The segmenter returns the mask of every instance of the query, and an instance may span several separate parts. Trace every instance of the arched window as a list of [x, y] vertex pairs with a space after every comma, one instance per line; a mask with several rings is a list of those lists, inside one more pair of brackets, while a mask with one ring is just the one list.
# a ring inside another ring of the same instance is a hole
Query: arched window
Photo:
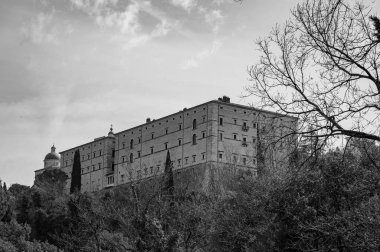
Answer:
[[132, 138], [130, 141], [130, 149], [133, 149], [134, 142]]
[[193, 129], [196, 129], [197, 127], [197, 120], [195, 119], [193, 119]]
[[130, 156], [130, 163], [133, 163], [133, 153], [131, 153]]
[[196, 143], [196, 134], [193, 134], [193, 137], [192, 140], [194, 146]]

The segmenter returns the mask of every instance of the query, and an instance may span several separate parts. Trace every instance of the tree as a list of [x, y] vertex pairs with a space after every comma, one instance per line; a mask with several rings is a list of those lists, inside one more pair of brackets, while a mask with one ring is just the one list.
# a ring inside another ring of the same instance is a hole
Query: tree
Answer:
[[165, 164], [164, 179], [162, 191], [163, 194], [169, 196], [173, 196], [174, 190], [174, 186], [173, 169], [173, 165], [170, 157], [170, 153], [168, 150], [167, 153], [166, 160]]
[[375, 172], [375, 167], [362, 165], [358, 157], [349, 151], [345, 154], [340, 151], [331, 151], [321, 156], [318, 163], [309, 164], [302, 169], [291, 173], [275, 190], [270, 196], [270, 200], [268, 212], [275, 213], [275, 222], [280, 228], [277, 232], [277, 243], [280, 251], [373, 251], [377, 250], [380, 244], [380, 219], [378, 215], [380, 205], [379, 190], [380, 174]]
[[80, 192], [81, 190], [81, 169], [80, 154], [79, 150], [76, 150], [74, 154], [74, 159], [72, 171], [70, 191], [71, 194], [75, 192]]
[[293, 17], [282, 26], [276, 26], [268, 37], [261, 39], [257, 42], [261, 54], [260, 61], [249, 69], [252, 84], [247, 88], [248, 94], [260, 97], [263, 107], [274, 108], [279, 112], [299, 117], [299, 129], [298, 133], [305, 137], [319, 137], [325, 143], [334, 136], [339, 135], [380, 141], [380, 89], [379, 68], [380, 60], [379, 19], [370, 15], [371, 8], [359, 3], [352, 4], [347, 0], [307, 0], [297, 5], [292, 12]]
[[61, 170], [57, 169], [54, 169], [50, 170], [46, 170], [42, 173], [37, 175], [35, 178], [34, 185], [45, 191], [53, 194], [57, 194], [61, 195], [66, 192], [65, 191], [66, 184], [68, 177], [66, 173]]

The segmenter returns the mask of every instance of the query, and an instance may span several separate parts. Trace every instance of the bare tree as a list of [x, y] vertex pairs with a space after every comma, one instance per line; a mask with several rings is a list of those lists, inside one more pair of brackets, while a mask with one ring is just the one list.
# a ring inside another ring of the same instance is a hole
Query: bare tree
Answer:
[[371, 7], [358, 3], [352, 4], [347, 0], [307, 0], [297, 5], [292, 12], [293, 17], [283, 25], [276, 26], [268, 37], [261, 39], [257, 42], [261, 54], [260, 61], [249, 69], [252, 84], [247, 87], [248, 94], [259, 97], [264, 108], [276, 108], [277, 112], [298, 117], [299, 128], [298, 133], [304, 137], [309, 137], [323, 139], [322, 144], [336, 135], [380, 141], [380, 85], [379, 74], [380, 60], [379, 19], [371, 15]]

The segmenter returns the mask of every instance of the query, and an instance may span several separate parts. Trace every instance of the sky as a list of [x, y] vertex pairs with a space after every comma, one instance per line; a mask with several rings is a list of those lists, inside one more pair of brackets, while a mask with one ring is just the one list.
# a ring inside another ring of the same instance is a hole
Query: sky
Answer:
[[54, 143], [58, 152], [93, 140], [108, 133], [111, 123], [115, 133], [144, 123], [146, 118], [157, 118], [227, 95], [233, 103], [246, 104], [254, 102], [253, 98], [243, 99], [244, 89], [249, 84], [247, 68], [258, 61], [256, 41], [261, 37], [267, 36], [276, 23], [282, 23], [290, 17], [290, 11], [299, 0], [244, 0], [241, 4], [230, 0], [0, 0], [0, 11], [0, 179], [8, 184], [18, 183], [28, 185], [33, 184], [35, 170], [43, 168], [43, 159]]

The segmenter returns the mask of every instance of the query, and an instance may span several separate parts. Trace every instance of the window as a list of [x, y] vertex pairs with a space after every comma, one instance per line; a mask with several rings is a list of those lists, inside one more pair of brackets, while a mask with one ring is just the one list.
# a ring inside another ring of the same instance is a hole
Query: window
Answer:
[[130, 141], [130, 149], [133, 149], [134, 144], [134, 140], [132, 138]]
[[90, 159], [90, 154], [88, 154], [87, 157], [87, 159]]
[[185, 157], [185, 164], [188, 164], [188, 157]]
[[92, 165], [92, 171], [95, 171], [95, 165]]
[[94, 159], [96, 157], [96, 153], [94, 151], [93, 155]]
[[122, 174], [121, 176], [121, 180], [123, 183], [124, 179], [124, 174]]
[[122, 143], [122, 147], [124, 150], [125, 146], [125, 142]]
[[247, 146], [246, 137], [243, 137], [243, 142], [242, 144], [245, 148]]
[[151, 154], [153, 154], [154, 150], [152, 146], [151, 149]]
[[223, 118], [220, 118], [219, 121], [219, 125], [221, 125], [222, 127], [223, 123]]
[[107, 179], [107, 185], [115, 184], [114, 183], [114, 176], [108, 176]]
[[181, 159], [178, 159], [178, 166], [181, 166]]
[[102, 151], [100, 149], [99, 151], [99, 156], [101, 156], [102, 155]]
[[233, 156], [233, 163], [236, 164], [237, 162], [237, 156]]
[[182, 124], [179, 124], [179, 130], [182, 130]]
[[141, 151], [138, 151], [138, 158], [142, 157], [141, 156]]
[[246, 165], [247, 161], [246, 163], [246, 159], [247, 158], [243, 157], [243, 165]]
[[196, 143], [196, 134], [193, 134], [192, 140], [192, 144], [195, 145]]
[[165, 133], [167, 136], [168, 132], [168, 128], [165, 129]]
[[243, 127], [246, 127], [247, 125], [247, 123], [245, 122], [243, 122]]
[[220, 133], [219, 136], [220, 141], [223, 141], [223, 133]]
[[202, 133], [202, 138], [205, 138], [206, 134], [206, 132], [204, 130]]
[[138, 137], [138, 143], [141, 143], [141, 137]]
[[132, 163], [133, 163], [134, 160], [133, 153], [130, 153], [130, 158], [129, 162]]
[[178, 145], [181, 146], [182, 144], [182, 139], [179, 139], [178, 141]]
[[237, 120], [235, 118], [234, 120], [234, 124], [236, 125], [237, 124]]
[[125, 156], [122, 156], [122, 162], [125, 162]]
[[154, 139], [154, 133], [152, 133], [151, 136], [152, 139]]
[[197, 120], [195, 119], [193, 119], [193, 129], [196, 129], [197, 127]]
[[84, 173], [84, 169], [82, 167], [81, 172], [82, 175]]
[[257, 126], [257, 124], [255, 123], [253, 123], [253, 128], [256, 128]]
[[[252, 142], [255, 143], [256, 143], [256, 138], [253, 137]], [[281, 143], [282, 145], [282, 142]]]
[[153, 167], [154, 166], [150, 167], [150, 173], [153, 174]]
[[101, 163], [98, 163], [98, 168], [101, 169]]
[[169, 149], [168, 148], [168, 143], [165, 143], [165, 150]]
[[202, 153], [202, 160], [205, 160], [205, 153]]
[[116, 150], [112, 149], [112, 157], [115, 157], [115, 151]]
[[193, 162], [193, 163], [196, 162], [196, 155], [194, 155], [192, 156]]
[[223, 154], [221, 153], [219, 153], [219, 160], [221, 161], [223, 157]]
[[234, 134], [233, 137], [234, 140], [237, 140], [237, 134]]
[[113, 172], [115, 168], [115, 164], [113, 163], [112, 162], [111, 167], [111, 168]]

